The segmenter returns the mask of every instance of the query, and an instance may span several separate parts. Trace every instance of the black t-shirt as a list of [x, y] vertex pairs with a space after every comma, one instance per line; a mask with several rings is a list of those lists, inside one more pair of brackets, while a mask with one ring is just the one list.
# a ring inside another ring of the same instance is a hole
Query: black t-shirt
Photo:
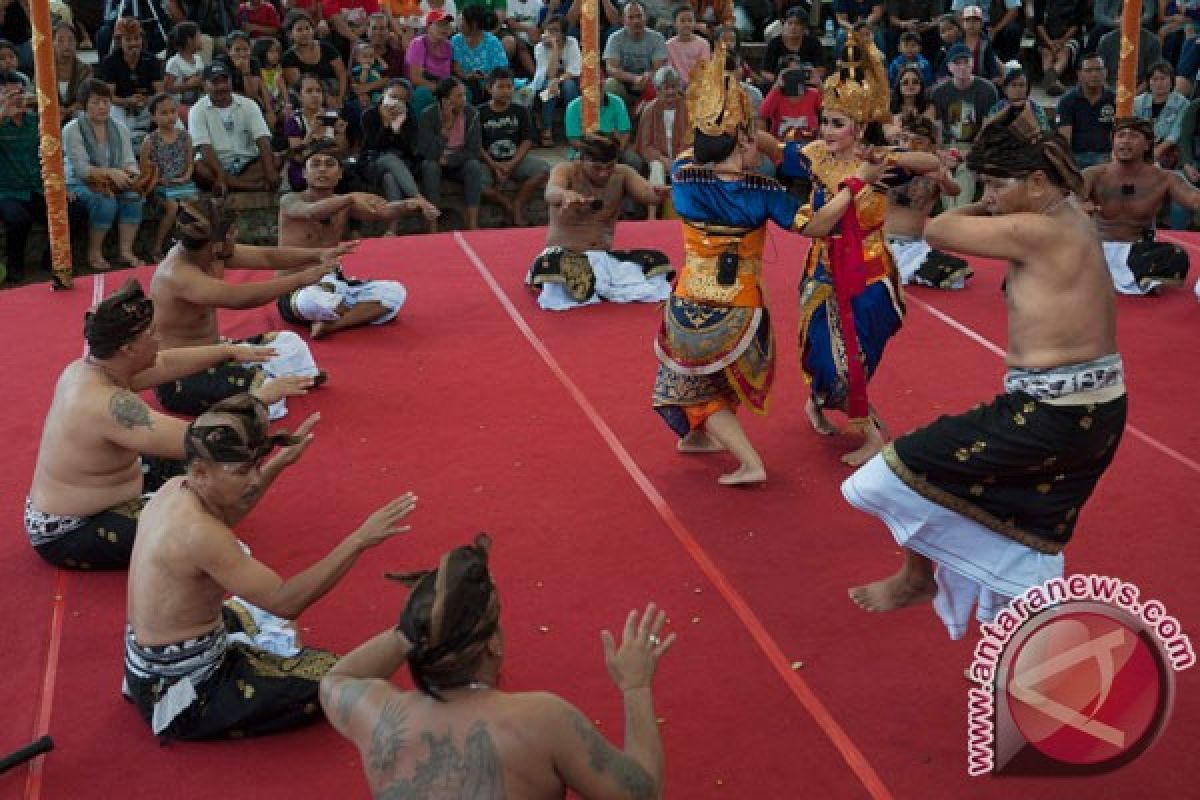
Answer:
[[1058, 101], [1058, 125], [1071, 127], [1071, 150], [1075, 153], [1107, 153], [1111, 150], [1116, 98], [1112, 89], [1105, 88], [1098, 102], [1094, 104], [1090, 103], [1076, 87], [1072, 89]]
[[325, 42], [320, 42], [320, 58], [316, 64], [310, 64], [301, 60], [294, 48], [287, 50], [282, 57], [281, 64], [282, 68], [297, 68], [301, 74], [308, 72], [315, 74], [328, 89], [337, 90], [337, 77], [332, 63], [342, 58], [336, 48]]
[[123, 53], [118, 50], [112, 53], [101, 62], [98, 77], [104, 81], [115, 86], [115, 96], [121, 98], [131, 97], [140, 89], [148, 95], [155, 94], [153, 83], [163, 80], [162, 67], [156, 57], [142, 53], [135, 68], [131, 69], [125, 61]]
[[489, 102], [478, 106], [481, 127], [482, 147], [494, 161], [502, 162], [511, 160], [523, 142], [533, 140], [532, 124], [527, 109], [512, 102], [504, 111], [495, 111]]
[[1061, 38], [1071, 26], [1077, 26], [1075, 36], [1079, 38], [1087, 13], [1087, 0], [1035, 0], [1035, 26], [1040, 25], [1045, 27], [1047, 33], [1053, 38]]
[[384, 124], [379, 107], [372, 107], [363, 112], [361, 120], [363, 131], [362, 151], [370, 158], [386, 153], [394, 153], [407, 160], [416, 160], [415, 147], [418, 135], [416, 118], [409, 109], [400, 132], [393, 131], [391, 127]]
[[762, 63], [763, 69], [773, 74], [779, 74], [781, 60], [787, 56], [797, 56], [804, 62], [816, 67], [824, 67], [825, 60], [824, 49], [818, 39], [807, 32], [801, 42], [800, 47], [796, 50], [789, 50], [784, 43], [782, 35], [773, 38], [768, 42]]

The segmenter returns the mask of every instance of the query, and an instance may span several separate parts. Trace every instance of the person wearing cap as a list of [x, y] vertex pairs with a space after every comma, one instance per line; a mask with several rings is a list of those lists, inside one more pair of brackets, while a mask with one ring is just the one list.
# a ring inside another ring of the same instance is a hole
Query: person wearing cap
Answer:
[[982, 7], [971, 5], [964, 8], [962, 12], [962, 20], [964, 31], [963, 44], [972, 52], [974, 74], [997, 84], [1001, 83], [1003, 72], [1002, 64], [996, 54], [991, 42], [984, 32], [984, 17]]
[[[1024, 18], [1032, 9], [1022, 12], [1023, 7], [1031, 5], [1034, 0], [958, 0], [953, 0], [950, 10], [959, 14], [965, 22], [969, 13], [979, 19], [982, 28], [986, 29], [991, 48], [998, 54], [1000, 59], [1007, 60], [1016, 58], [1019, 54], [1024, 27]], [[993, 5], [1003, 9], [1003, 14], [997, 19], [990, 18]]]
[[96, 72], [96, 77], [106, 82], [112, 91], [112, 117], [132, 132], [147, 132], [152, 126], [152, 118], [146, 108], [149, 98], [163, 90], [163, 66], [157, 56], [144, 52], [143, 26], [134, 17], [121, 17], [115, 26], [114, 33], [119, 49], [103, 58]]
[[819, 39], [809, 34], [807, 30], [808, 12], [804, 7], [793, 7], [788, 10], [784, 18], [783, 29], [780, 35], [769, 40], [763, 57], [761, 74], [768, 87], [774, 85], [783, 68], [784, 59], [792, 57], [810, 65], [819, 81], [824, 79], [826, 62], [824, 48]]
[[1057, 129], [1070, 143], [1072, 155], [1078, 165], [1083, 168], [1108, 161], [1111, 154], [1113, 123], [1116, 113], [1116, 93], [1105, 85], [1105, 67], [1103, 58], [1093, 52], [1082, 57], [1078, 71], [1079, 83], [1060, 98], [1057, 105]]
[[186, 474], [168, 480], [142, 511], [130, 564], [124, 649], [124, 693], [160, 741], [239, 738], [288, 730], [319, 720], [318, 682], [337, 660], [333, 653], [299, 645], [292, 622], [334, 587], [364, 552], [409, 529], [399, 524], [415, 508], [417, 499], [409, 492], [384, 505], [312, 565], [287, 579], [250, 555], [233, 528], [250, 513], [284, 471], [296, 463], [313, 441], [313, 429], [321, 415], [313, 414], [293, 434], [269, 432], [267, 406], [250, 394], [239, 394], [223, 400], [189, 425], [182, 440], [187, 460]]
[[[1072, 199], [1083, 183], [1063, 137], [1042, 131], [1028, 109], [1011, 108], [984, 128], [966, 160], [984, 184], [983, 201], [941, 213], [927, 222], [924, 236], [936, 248], [1006, 264], [1008, 349], [1004, 391], [987, 404], [940, 418], [892, 442], [841, 485], [848, 503], [881, 519], [903, 551], [901, 566], [892, 576], [850, 589], [850, 599], [866, 612], [879, 613], [930, 602], [952, 639], [961, 639], [976, 622], [987, 623], [1030, 589], [1065, 574], [1065, 550], [1087, 515], [1087, 503], [1115, 456], [1125, 427], [1127, 406], [1122, 359], [1116, 345], [1116, 303], [1093, 223]], [[1094, 532], [1106, 521], [1091, 517]]]
[[408, 77], [414, 89], [410, 103], [413, 115], [419, 120], [423, 111], [435, 102], [434, 92], [439, 82], [454, 75], [453, 49], [450, 39], [453, 28], [453, 17], [437, 9], [427, 12], [425, 19], [426, 30], [409, 44], [405, 57], [408, 70]]
[[138, 518], [150, 494], [167, 478], [180, 472], [186, 422], [153, 410], [140, 399], [138, 392], [229, 360], [245, 363], [262, 361], [272, 356], [271, 348], [228, 344], [162, 350], [153, 322], [153, 304], [132, 278], [84, 315], [85, 355], [67, 365], [59, 377], [45, 422], [25, 511], [25, 529], [36, 552], [51, 565], [71, 569], [123, 569], [128, 565]]
[[271, 133], [261, 109], [254, 101], [233, 92], [231, 69], [225, 62], [218, 59], [204, 69], [205, 95], [191, 108], [188, 118], [188, 128], [194, 146], [201, 155], [195, 166], [195, 178], [197, 183], [219, 196], [229, 191], [273, 191], [280, 185], [281, 177], [271, 146]]
[[[936, 86], [932, 91], [930, 97], [942, 126], [943, 146], [955, 149], [959, 154], [967, 151], [978, 134], [988, 111], [993, 108], [999, 98], [994, 84], [973, 74], [973, 59], [970, 49], [958, 41], [947, 51], [947, 62], [952, 78]], [[947, 205], [966, 204], [974, 201], [976, 190], [975, 176], [960, 159], [952, 155], [951, 160], [959, 163], [951, 165], [956, 183], [960, 186], [961, 194], [955, 198], [945, 198]]]
[[1163, 287], [1183, 284], [1189, 268], [1189, 257], [1185, 249], [1174, 243], [1155, 241], [1156, 221], [1163, 205], [1169, 201], [1193, 214], [1200, 209], [1200, 192], [1176, 172], [1163, 169], [1153, 162], [1154, 129], [1150, 120], [1133, 117], [1115, 119], [1111, 162], [1084, 169], [1081, 197], [1088, 205], [1103, 243], [1106, 260], [1116, 290], [1122, 294], [1138, 295], [1155, 294]]
[[[304, 164], [305, 190], [286, 194], [281, 198], [278, 225], [280, 245], [311, 248], [334, 247], [341, 241], [350, 220], [394, 222], [405, 214], [422, 213], [429, 217], [439, 216], [439, 210], [421, 196], [390, 202], [370, 192], [334, 193], [343, 175], [343, 167], [336, 153], [318, 146], [308, 156]], [[385, 324], [395, 318], [407, 295], [405, 287], [395, 280], [360, 280], [346, 276], [339, 268], [323, 277], [319, 283], [297, 289], [279, 298], [277, 306], [283, 319], [291, 324], [307, 326], [313, 340], [352, 326]]]
[[[367, 782], [373, 797], [562, 798], [568, 791], [581, 798], [661, 798], [665, 772], [661, 735], [654, 711], [653, 685], [658, 663], [674, 643], [675, 634], [663, 635], [667, 616], [653, 604], [628, 612], [619, 644], [608, 630], [600, 632], [607, 673], [621, 692], [625, 715], [624, 749], [615, 748], [576, 706], [550, 691], [507, 692], [499, 687], [505, 651], [498, 592], [488, 567], [491, 539], [482, 533], [472, 543], [444, 553], [435, 569], [390, 576], [412, 587], [399, 621], [345, 655], [321, 680], [320, 701], [332, 726], [362, 753]], [[395, 673], [406, 665], [416, 690], [403, 691], [390, 682]]]

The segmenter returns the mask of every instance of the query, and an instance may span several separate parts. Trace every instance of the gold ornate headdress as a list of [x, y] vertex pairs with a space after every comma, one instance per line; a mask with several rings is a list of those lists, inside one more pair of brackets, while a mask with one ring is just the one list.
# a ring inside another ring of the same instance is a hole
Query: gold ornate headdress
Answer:
[[710, 60], [700, 62], [691, 70], [686, 96], [687, 109], [692, 125], [703, 134], [710, 136], [735, 135], [739, 129], [753, 124], [754, 115], [751, 103], [735, 74], [726, 70], [727, 53], [725, 43], [719, 42]]
[[890, 122], [889, 87], [886, 70], [881, 53], [875, 46], [870, 29], [861, 28], [848, 37], [843, 54], [836, 71], [825, 80], [823, 90], [823, 110], [845, 113], [861, 125], [871, 122]]

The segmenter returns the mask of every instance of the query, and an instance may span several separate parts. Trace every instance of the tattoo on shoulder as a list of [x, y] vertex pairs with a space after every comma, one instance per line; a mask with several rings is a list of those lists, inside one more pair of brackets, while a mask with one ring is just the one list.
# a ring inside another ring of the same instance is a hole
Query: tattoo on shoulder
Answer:
[[412, 779], [398, 779], [380, 788], [375, 794], [376, 800], [420, 800], [437, 797], [466, 798], [470, 800], [504, 800], [505, 794], [503, 770], [496, 747], [484, 721], [477, 721], [468, 732], [461, 750], [456, 746], [452, 731], [440, 736], [427, 732], [422, 735], [421, 743], [428, 753], [428, 758], [415, 764]]
[[407, 741], [407, 713], [398, 699], [393, 698], [385, 702], [381, 710], [379, 720], [372, 735], [371, 747], [367, 755], [368, 766], [373, 772], [388, 773], [394, 767], [398, 751]]
[[578, 734], [588, 751], [590, 765], [593, 771], [602, 774], [607, 773], [611, 775], [618, 785], [638, 800], [650, 800], [654, 795], [654, 782], [650, 775], [637, 761], [615, 748], [580, 714], [576, 712], [573, 716], [574, 725]]
[[109, 407], [111, 416], [124, 428], [131, 429], [142, 427], [153, 430], [153, 423], [149, 409], [141, 399], [133, 392], [125, 389], [115, 391], [110, 400]]

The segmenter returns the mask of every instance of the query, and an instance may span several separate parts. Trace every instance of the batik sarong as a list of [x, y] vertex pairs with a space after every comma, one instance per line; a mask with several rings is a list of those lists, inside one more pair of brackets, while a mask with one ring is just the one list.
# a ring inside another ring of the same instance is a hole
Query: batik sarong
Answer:
[[769, 313], [765, 307], [720, 307], [701, 304], [673, 295], [667, 305], [663, 325], [655, 342], [655, 350], [660, 362], [653, 393], [653, 406], [675, 432], [684, 437], [692, 427], [683, 408], [721, 400], [732, 407], [743, 401], [756, 413], [764, 413], [774, 376], [775, 352]]
[[1190, 264], [1187, 252], [1180, 246], [1167, 242], [1158, 242], [1151, 239], [1137, 242], [1102, 242], [1107, 264], [1116, 290], [1121, 294], [1136, 295], [1150, 294], [1159, 288], [1182, 285], [1186, 279]]
[[331, 322], [340, 319], [340, 308], [349, 309], [364, 303], [377, 303], [385, 309], [385, 313], [370, 323], [377, 325], [386, 323], [395, 318], [406, 300], [407, 294], [405, 287], [397, 281], [381, 280], [365, 281], [346, 277], [336, 270], [316, 284], [300, 288], [278, 299], [277, 306], [282, 318], [287, 322], [298, 325], [307, 325], [314, 322]]
[[[277, 355], [262, 364], [240, 363], [229, 361], [184, 378], [158, 386], [155, 390], [156, 397], [165, 410], [189, 416], [198, 416], [219, 401], [236, 394], [257, 389], [271, 378], [296, 375], [316, 377], [319, 372], [307, 344], [293, 331], [266, 333], [237, 341], [238, 344], [269, 346], [276, 349]], [[281, 399], [270, 407], [270, 419], [278, 420], [287, 414], [286, 401]]]
[[896, 263], [896, 267], [903, 284], [911, 284], [940, 289], [962, 289], [973, 273], [966, 260], [932, 248], [922, 237], [888, 234], [887, 241]]
[[230, 631], [252, 633], [253, 623], [248, 615], [226, 605], [221, 624], [208, 634], [171, 645], [145, 646], [139, 644], [130, 626], [125, 627], [125, 680], [123, 692], [162, 741], [237, 738], [274, 733], [306, 725], [322, 717], [317, 696], [321, 677], [337, 662], [335, 654], [307, 647], [288, 657], [231, 639]]
[[1113, 356], [1049, 371], [1010, 370], [1005, 393], [960, 415], [946, 416], [893, 442], [843, 484], [843, 495], [856, 507], [882, 518], [900, 544], [938, 563], [935, 608], [955, 638], [963, 635], [973, 605], [980, 621], [989, 621], [1012, 597], [1062, 572], [1062, 551], [1074, 532], [1081, 510], [1115, 454], [1124, 427], [1126, 403], [1120, 357]]
[[572, 251], [559, 247], [547, 247], [534, 261], [526, 278], [526, 285], [540, 289], [538, 304], [544, 310], [567, 310], [604, 301], [621, 303], [636, 302], [662, 302], [669, 296], [675, 271], [665, 254], [654, 250], [611, 251], [593, 250], [582, 252]]
[[167, 480], [185, 471], [183, 462], [162, 458], [142, 456], [143, 494], [130, 500], [89, 516], [77, 516], [46, 513], [34, 507], [27, 496], [24, 515], [25, 530], [35, 551], [51, 564], [64, 569], [99, 570], [120, 570], [128, 567], [140, 514], [151, 495]]

